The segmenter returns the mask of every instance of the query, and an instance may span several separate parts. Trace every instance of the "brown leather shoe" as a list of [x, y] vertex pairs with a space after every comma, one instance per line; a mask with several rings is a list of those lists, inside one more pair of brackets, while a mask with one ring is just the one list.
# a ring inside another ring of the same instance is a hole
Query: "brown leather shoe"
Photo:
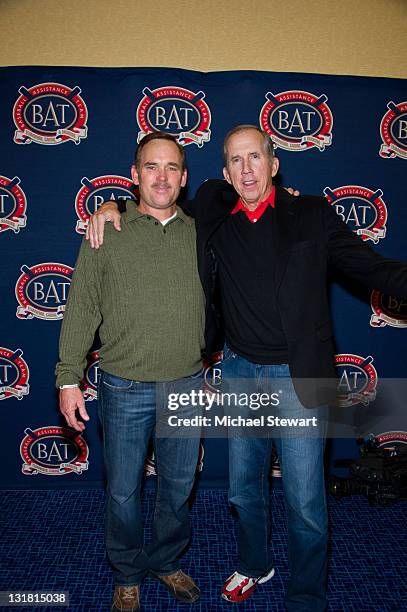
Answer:
[[169, 575], [161, 576], [156, 574], [152, 575], [159, 580], [172, 594], [179, 601], [186, 603], [192, 603], [199, 599], [200, 595], [200, 590], [191, 577], [187, 575], [181, 570], [179, 570]]
[[116, 586], [115, 589], [112, 601], [111, 612], [138, 612], [140, 609], [139, 596], [140, 592], [139, 590], [139, 586]]

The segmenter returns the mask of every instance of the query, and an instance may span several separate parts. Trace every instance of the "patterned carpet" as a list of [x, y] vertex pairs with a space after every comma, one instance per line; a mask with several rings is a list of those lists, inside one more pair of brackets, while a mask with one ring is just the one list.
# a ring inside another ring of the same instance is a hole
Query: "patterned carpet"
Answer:
[[[108, 612], [112, 590], [111, 573], [105, 560], [103, 528], [104, 492], [98, 489], [70, 490], [0, 491], [0, 515], [2, 560], [0, 590], [35, 590], [70, 591], [70, 607], [19, 607], [20, 610], [68, 610], [74, 612]], [[329, 610], [348, 612], [400, 612], [407, 609], [407, 501], [388, 508], [371, 508], [364, 498], [357, 496], [339, 501], [329, 499], [331, 540], [329, 582]], [[199, 490], [192, 511], [194, 540], [184, 559], [183, 566], [199, 583], [202, 591], [201, 600], [192, 606], [177, 603], [159, 583], [148, 578], [143, 584], [141, 602], [145, 612], [167, 611], [204, 612], [236, 610], [259, 612], [279, 612], [283, 610], [284, 589], [288, 576], [286, 545], [287, 534], [282, 491], [278, 487], [272, 492], [273, 535], [276, 575], [269, 583], [258, 588], [254, 596], [246, 602], [237, 606], [220, 600], [219, 592], [223, 581], [236, 567], [234, 519], [230, 516], [225, 490]], [[154, 501], [154, 491], [147, 487], [143, 503], [147, 525], [151, 519]], [[147, 526], [146, 537], [150, 534]]]

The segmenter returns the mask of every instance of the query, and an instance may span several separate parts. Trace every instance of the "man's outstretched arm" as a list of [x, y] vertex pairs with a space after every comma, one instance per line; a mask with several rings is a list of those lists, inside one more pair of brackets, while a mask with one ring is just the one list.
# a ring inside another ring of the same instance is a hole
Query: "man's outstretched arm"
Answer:
[[[125, 212], [128, 206], [135, 206], [136, 204], [131, 200], [117, 202], [115, 201], [110, 201], [106, 202], [90, 217], [86, 233], [86, 239], [90, 241], [90, 247], [97, 249], [103, 244], [105, 224], [107, 222], [112, 222], [117, 231], [121, 231], [121, 213]], [[186, 214], [195, 218], [195, 207], [194, 199], [181, 204], [180, 205]]]
[[376, 252], [351, 230], [337, 214], [327, 203], [323, 208], [329, 259], [330, 265], [350, 277], [372, 289], [377, 289], [385, 293], [407, 297], [407, 262], [389, 259]]
[[[90, 246], [97, 250], [103, 243], [105, 222], [112, 222], [117, 231], [121, 231], [121, 213], [126, 211], [125, 206], [135, 206], [132, 200], [126, 200], [126, 204], [122, 207], [122, 203], [120, 207], [116, 201], [110, 201], [106, 202], [90, 217], [86, 233], [86, 239], [90, 241]], [[186, 214], [195, 218], [198, 199], [196, 196], [193, 200], [188, 200], [180, 205]], [[286, 189], [290, 194], [296, 196], [300, 195], [299, 191], [291, 187]], [[224, 180], [215, 182], [224, 185], [226, 189], [231, 189]], [[197, 194], [205, 188], [206, 183], [202, 183], [204, 184], [198, 189]]]

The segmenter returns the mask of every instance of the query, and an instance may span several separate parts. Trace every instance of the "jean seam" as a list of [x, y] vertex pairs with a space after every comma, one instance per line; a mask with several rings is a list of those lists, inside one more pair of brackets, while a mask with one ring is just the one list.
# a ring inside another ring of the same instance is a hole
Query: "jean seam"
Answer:
[[265, 538], [264, 548], [265, 552], [265, 558], [267, 562], [267, 567], [269, 563], [268, 552], [268, 531], [267, 526], [270, 518], [267, 509], [270, 501], [265, 499], [265, 468], [268, 461], [268, 457], [270, 449], [269, 446], [269, 439], [267, 442], [267, 450], [264, 455], [264, 459], [262, 469], [262, 495], [264, 511]]
[[[158, 446], [155, 434], [154, 435], [153, 447], [154, 449], [155, 463], [157, 479], [156, 488], [156, 495], [154, 511], [153, 518], [152, 517], [153, 533], [154, 531], [154, 526], [156, 523], [158, 510], [161, 500], [161, 471], [159, 467], [159, 459]], [[159, 395], [156, 382], [156, 402]], [[163, 383], [163, 391], [165, 396], [165, 383]], [[159, 559], [161, 559], [159, 552], [158, 554]]]

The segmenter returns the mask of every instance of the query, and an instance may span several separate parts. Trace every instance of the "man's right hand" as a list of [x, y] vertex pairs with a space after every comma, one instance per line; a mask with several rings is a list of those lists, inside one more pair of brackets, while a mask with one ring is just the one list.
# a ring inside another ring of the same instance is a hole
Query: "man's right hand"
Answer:
[[66, 388], [60, 389], [59, 404], [60, 402], [60, 410], [69, 426], [80, 432], [82, 432], [85, 428], [85, 424], [81, 421], [77, 421], [76, 412], [78, 409], [79, 414], [83, 420], [88, 421], [89, 417], [85, 407], [85, 401], [82, 393], [78, 386], [71, 388]]
[[86, 239], [90, 241], [91, 247], [97, 249], [103, 244], [104, 230], [104, 226], [106, 222], [113, 222], [114, 227], [117, 231], [121, 231], [121, 217], [116, 203], [112, 201], [104, 203], [90, 218], [86, 233]]

